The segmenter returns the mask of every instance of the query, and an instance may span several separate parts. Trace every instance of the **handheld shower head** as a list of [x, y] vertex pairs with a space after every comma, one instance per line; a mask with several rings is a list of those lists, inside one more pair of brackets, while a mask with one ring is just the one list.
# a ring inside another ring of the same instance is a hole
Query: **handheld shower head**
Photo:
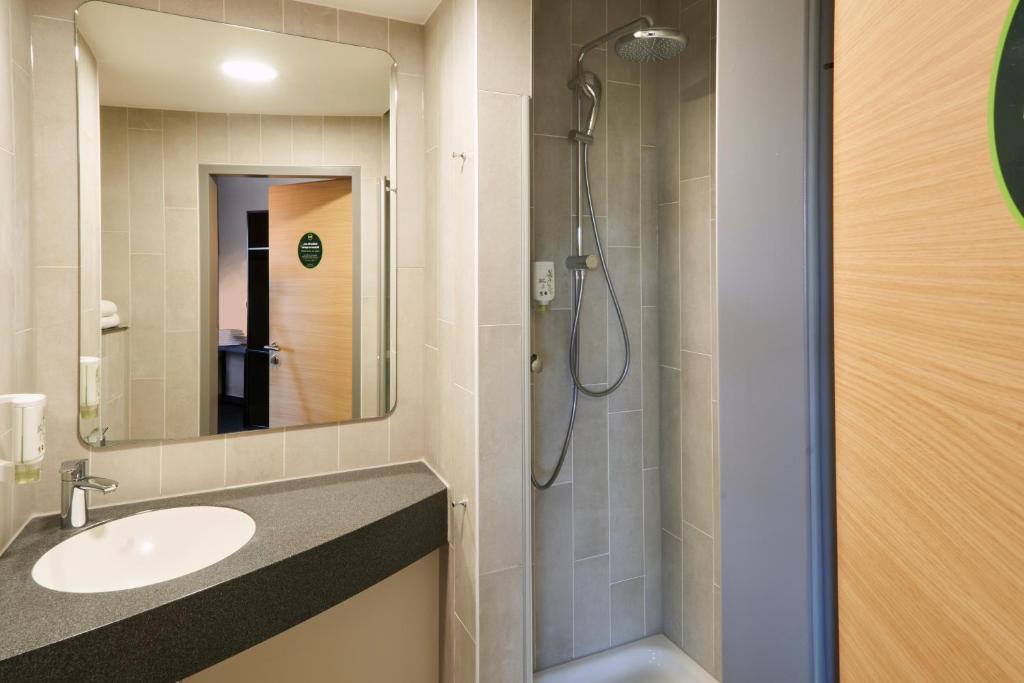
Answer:
[[642, 28], [623, 35], [615, 42], [615, 50], [619, 57], [632, 62], [652, 62], [665, 60], [673, 58], [680, 54], [687, 46], [687, 39], [682, 33], [675, 29], [663, 27]]

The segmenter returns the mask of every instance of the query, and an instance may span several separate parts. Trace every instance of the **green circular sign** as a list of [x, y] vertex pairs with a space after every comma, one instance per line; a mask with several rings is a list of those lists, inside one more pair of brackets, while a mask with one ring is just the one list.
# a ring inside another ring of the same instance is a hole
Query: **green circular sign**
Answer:
[[322, 241], [316, 233], [310, 232], [306, 232], [300, 239], [298, 246], [298, 258], [303, 266], [310, 269], [314, 268], [321, 262], [323, 255], [323, 246]]
[[997, 172], [1004, 198], [1019, 222], [1024, 223], [1024, 12], [1019, 5], [1019, 0], [1013, 0], [1004, 28], [1001, 43], [997, 49], [996, 60], [990, 91], [990, 141]]

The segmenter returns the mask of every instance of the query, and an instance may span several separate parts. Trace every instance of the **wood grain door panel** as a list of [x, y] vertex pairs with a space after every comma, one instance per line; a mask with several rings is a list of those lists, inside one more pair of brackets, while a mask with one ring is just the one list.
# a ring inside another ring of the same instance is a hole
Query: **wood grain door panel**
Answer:
[[[280, 364], [270, 368], [270, 426], [326, 423], [352, 419], [353, 408], [353, 297], [352, 178], [338, 178], [324, 181], [271, 186], [269, 190], [270, 338], [280, 346]], [[298, 242], [308, 232], [315, 232], [323, 241], [323, 258], [315, 268], [306, 268], [298, 258]]]
[[1024, 681], [1024, 234], [1002, 198], [989, 150], [987, 118], [991, 74], [1010, 0], [840, 0], [836, 3], [834, 234], [837, 491], [840, 668], [843, 681]]

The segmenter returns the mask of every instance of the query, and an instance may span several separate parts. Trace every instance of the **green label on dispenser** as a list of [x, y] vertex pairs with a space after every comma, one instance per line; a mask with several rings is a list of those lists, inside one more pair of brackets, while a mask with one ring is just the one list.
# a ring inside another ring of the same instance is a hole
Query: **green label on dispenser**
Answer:
[[319, 236], [315, 233], [311, 232], [306, 232], [300, 239], [298, 246], [298, 256], [301, 264], [305, 267], [311, 269], [319, 265], [322, 259], [323, 253], [323, 245]]

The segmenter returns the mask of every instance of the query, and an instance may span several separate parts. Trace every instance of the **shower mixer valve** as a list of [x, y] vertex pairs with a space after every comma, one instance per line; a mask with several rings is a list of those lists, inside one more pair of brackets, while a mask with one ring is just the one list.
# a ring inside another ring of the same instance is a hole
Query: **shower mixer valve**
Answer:
[[573, 271], [580, 271], [593, 270], [597, 268], [599, 264], [599, 260], [597, 256], [592, 253], [587, 255], [571, 255], [567, 257], [565, 263], [568, 270]]

